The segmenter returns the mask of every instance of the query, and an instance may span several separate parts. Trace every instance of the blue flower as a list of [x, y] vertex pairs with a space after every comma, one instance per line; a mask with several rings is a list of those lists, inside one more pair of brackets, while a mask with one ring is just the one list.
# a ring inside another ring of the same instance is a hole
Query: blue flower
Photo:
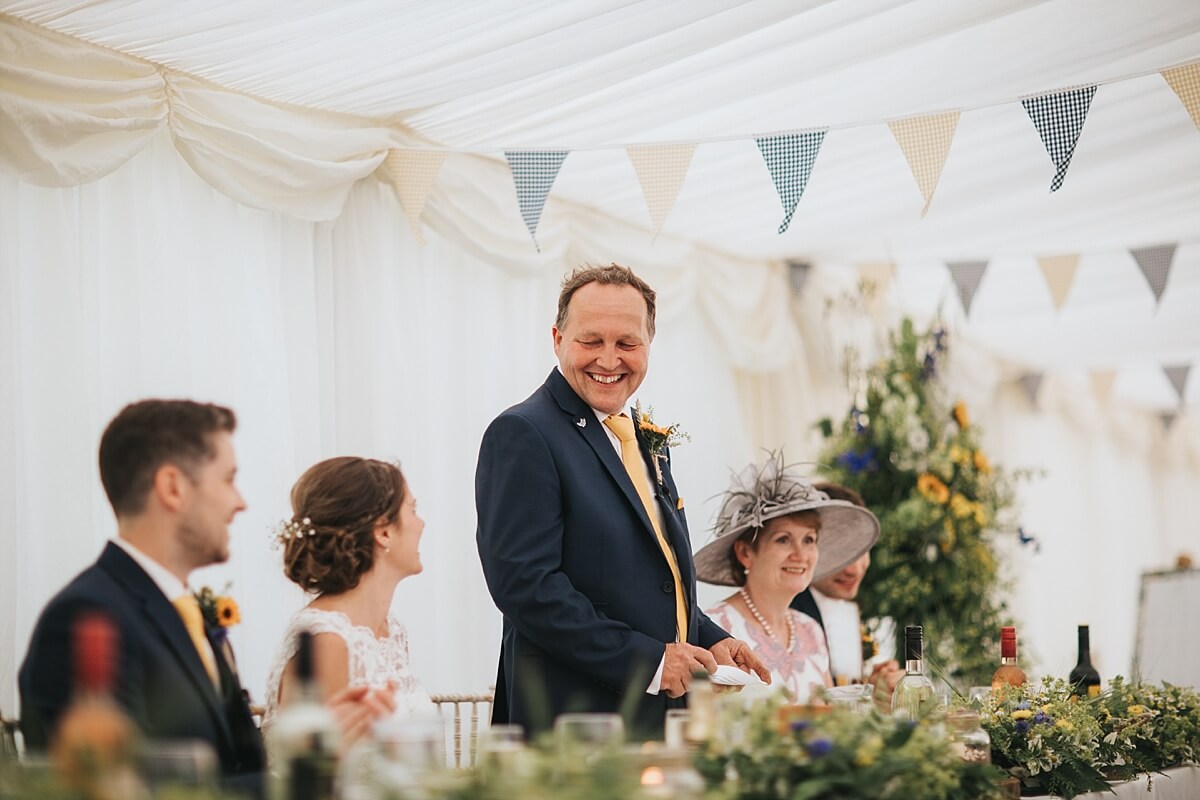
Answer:
[[1015, 704], [1015, 709], [1022, 710], [1028, 710], [1031, 706], [1029, 701], [1022, 701]]
[[810, 722], [803, 720], [798, 720], [791, 723], [791, 730], [795, 732], [802, 732], [810, 727]]
[[1034, 723], [1041, 724], [1050, 722], [1051, 718], [1047, 714], [1042, 711], [1038, 711], [1035, 715], [1033, 719]]
[[829, 754], [832, 750], [834, 746], [832, 742], [828, 739], [820, 738], [812, 741], [807, 744], [807, 749], [810, 756], [814, 758], [820, 758]]
[[931, 352], [926, 354], [921, 369], [920, 376], [922, 381], [927, 380], [936, 375], [937, 368], [936, 359], [933, 353]]
[[859, 473], [865, 471], [872, 471], [876, 470], [875, 451], [874, 447], [869, 447], [861, 453], [849, 449], [836, 457], [836, 462], [852, 473]]
[[1028, 721], [1024, 720], [1019, 720], [1015, 723], [1014, 727], [1017, 733], [1023, 734], [1028, 732], [1030, 726]]

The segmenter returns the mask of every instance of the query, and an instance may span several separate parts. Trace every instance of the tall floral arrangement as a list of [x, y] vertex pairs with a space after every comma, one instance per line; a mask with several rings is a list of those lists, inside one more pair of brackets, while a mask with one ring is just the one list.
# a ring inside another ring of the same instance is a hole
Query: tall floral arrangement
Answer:
[[892, 617], [897, 625], [922, 624], [925, 628], [927, 657], [949, 677], [968, 684], [984, 682], [996, 664], [998, 633], [1006, 612], [998, 596], [1001, 584], [993, 538], [997, 532], [1019, 532], [1011, 518], [1014, 505], [1013, 476], [992, 463], [980, 446], [978, 429], [972, 424], [966, 404], [949, 397], [940, 377], [949, 348], [948, 334], [939, 326], [919, 333], [908, 318], [890, 338], [890, 355], [867, 371], [860, 386], [851, 388], [857, 400], [839, 424], [828, 418], [819, 423], [826, 438], [821, 454], [822, 472], [831, 480], [857, 489], [881, 522], [881, 536], [871, 555], [871, 567], [858, 596], [865, 617]]

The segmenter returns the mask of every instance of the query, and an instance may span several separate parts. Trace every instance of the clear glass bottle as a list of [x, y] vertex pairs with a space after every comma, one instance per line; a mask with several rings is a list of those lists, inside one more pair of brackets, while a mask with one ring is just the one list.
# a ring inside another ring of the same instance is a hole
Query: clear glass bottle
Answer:
[[991, 764], [991, 742], [990, 737], [980, 724], [980, 715], [971, 709], [956, 709], [946, 714], [946, 724], [952, 748], [965, 763]]
[[688, 715], [683, 737], [690, 744], [698, 744], [711, 738], [716, 729], [716, 697], [708, 672], [698, 671], [693, 674], [687, 693]]
[[923, 626], [905, 626], [905, 652], [906, 674], [897, 685], [893, 694], [891, 708], [893, 716], [914, 721], [921, 719], [937, 707], [937, 700], [932, 682], [923, 672]]
[[1018, 664], [1016, 631], [1014, 626], [1003, 626], [1001, 630], [1001, 665], [994, 671], [991, 682], [993, 689], [998, 689], [1003, 686], [1020, 686], [1025, 684], [1027, 679], [1025, 674]]
[[299, 636], [299, 646], [296, 657], [298, 689], [294, 697], [280, 709], [272, 725], [269, 738], [270, 800], [331, 800], [334, 796], [339, 733], [333, 713], [324, 703], [316, 678], [312, 634], [303, 631]]

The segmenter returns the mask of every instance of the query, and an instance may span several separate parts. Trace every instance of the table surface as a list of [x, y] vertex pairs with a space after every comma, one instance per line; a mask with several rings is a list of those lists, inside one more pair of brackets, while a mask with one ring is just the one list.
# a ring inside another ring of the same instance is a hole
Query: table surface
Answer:
[[[1075, 800], [1195, 800], [1200, 799], [1200, 768], [1195, 765], [1171, 769], [1135, 780], [1112, 785], [1113, 793], [1090, 793], [1076, 796]], [[1041, 796], [1032, 800], [1050, 800], [1050, 796]]]

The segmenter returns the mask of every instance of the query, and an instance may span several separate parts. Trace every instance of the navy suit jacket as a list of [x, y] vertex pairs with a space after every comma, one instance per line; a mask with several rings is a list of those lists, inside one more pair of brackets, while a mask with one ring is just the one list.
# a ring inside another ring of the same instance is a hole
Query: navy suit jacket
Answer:
[[31, 749], [45, 749], [72, 697], [72, 630], [75, 619], [83, 612], [100, 611], [107, 615], [117, 628], [119, 639], [113, 697], [148, 739], [196, 739], [208, 742], [218, 756], [223, 775], [243, 777], [236, 784], [251, 791], [258, 789], [264, 764], [263, 745], [232, 664], [223, 654], [222, 642], [211, 639], [223, 687], [218, 694], [176, 610], [149, 576], [122, 548], [109, 542], [95, 564], [81, 573], [49, 602], [35, 625], [27, 655], [20, 669], [21, 724], [26, 743]]
[[[684, 592], [688, 610], [688, 642], [707, 648], [729, 636], [697, 608], [691, 542], [668, 458], [660, 463], [663, 480], [652, 487], [669, 544], [674, 549], [683, 586], [676, 586], [645, 509], [611, 441], [595, 415], [556, 368], [534, 395], [496, 417], [483, 436], [476, 475], [477, 542], [487, 585], [504, 618], [493, 721], [521, 723], [530, 734], [548, 728], [555, 716], [566, 711], [623, 712], [633, 736], [660, 735], [669, 698], [644, 692], [664, 655], [665, 644], [676, 640], [675, 592]], [[643, 458], [650, 464], [650, 456], [639, 434]]]

